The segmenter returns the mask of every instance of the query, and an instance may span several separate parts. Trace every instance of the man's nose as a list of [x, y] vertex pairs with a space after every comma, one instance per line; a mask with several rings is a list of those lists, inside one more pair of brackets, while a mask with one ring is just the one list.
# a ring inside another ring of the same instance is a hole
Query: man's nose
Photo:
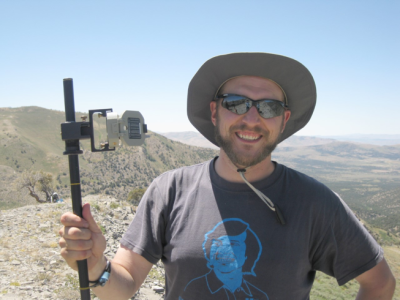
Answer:
[[253, 123], [258, 123], [260, 120], [260, 116], [258, 112], [256, 107], [254, 106], [252, 106], [249, 110], [244, 116], [243, 121], [250, 124]]

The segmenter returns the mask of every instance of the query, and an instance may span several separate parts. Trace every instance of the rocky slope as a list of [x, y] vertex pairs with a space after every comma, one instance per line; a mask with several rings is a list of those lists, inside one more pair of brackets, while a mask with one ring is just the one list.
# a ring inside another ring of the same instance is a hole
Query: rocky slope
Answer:
[[[61, 215], [68, 211], [72, 211], [72, 204], [67, 199], [65, 203], [55, 204], [30, 205], [15, 209], [0, 211], [0, 299], [52, 299], [57, 300], [80, 299], [77, 273], [69, 268], [60, 255], [60, 249], [58, 243], [59, 237], [58, 232], [61, 227], [60, 220]], [[135, 208], [125, 203], [109, 197], [87, 196], [82, 201], [91, 203], [93, 215], [105, 234], [107, 241], [106, 255], [112, 259], [119, 246], [119, 241], [130, 222], [134, 218]], [[141, 289], [132, 299], [143, 299], [156, 300], [163, 298], [164, 286], [164, 271], [161, 264], [154, 266]], [[93, 294], [91, 299], [97, 299]]]
[[[53, 204], [30, 205], [14, 209], [0, 211], [0, 299], [38, 299], [71, 300], [80, 299], [77, 273], [69, 268], [61, 257], [58, 243], [59, 237], [58, 232], [61, 227], [60, 220], [61, 214], [72, 210], [71, 202], [67, 199], [65, 203]], [[136, 207], [130, 205], [125, 201], [120, 201], [108, 196], [96, 196], [90, 195], [83, 198], [83, 202], [90, 202], [92, 209], [92, 213], [105, 234], [107, 241], [106, 255], [112, 259], [119, 246], [119, 240], [134, 217]], [[338, 287], [335, 280], [319, 272], [311, 294], [311, 299], [323, 299], [327, 300], [340, 299], [354, 299], [357, 292], [358, 286], [354, 280], [342, 287]], [[159, 263], [152, 268], [144, 284], [136, 295], [131, 299], [142, 300], [162, 300], [165, 286], [163, 265]], [[371, 232], [381, 244], [385, 244], [385, 256], [397, 279], [400, 280], [400, 259], [398, 241], [395, 236], [389, 236], [387, 232], [380, 230]], [[397, 290], [394, 299], [400, 299], [400, 290]], [[97, 299], [93, 294], [91, 299]]]

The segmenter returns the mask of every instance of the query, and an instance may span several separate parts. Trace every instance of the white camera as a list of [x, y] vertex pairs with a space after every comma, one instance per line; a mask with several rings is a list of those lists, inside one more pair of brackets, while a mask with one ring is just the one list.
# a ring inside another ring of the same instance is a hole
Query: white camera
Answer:
[[106, 125], [108, 137], [108, 143], [110, 148], [115, 148], [121, 145], [121, 142], [128, 146], [139, 146], [143, 144], [145, 139], [145, 133], [147, 133], [147, 126], [144, 122], [144, 119], [142, 115], [139, 111], [131, 111], [127, 110], [122, 113], [122, 115], [114, 112], [108, 112], [107, 115]]

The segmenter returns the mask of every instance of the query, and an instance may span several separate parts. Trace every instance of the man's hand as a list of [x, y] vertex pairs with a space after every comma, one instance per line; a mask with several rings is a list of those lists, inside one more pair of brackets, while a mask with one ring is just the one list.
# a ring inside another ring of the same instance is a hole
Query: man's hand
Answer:
[[[101, 230], [96, 223], [91, 214], [89, 204], [85, 204], [82, 209], [83, 219], [72, 213], [63, 214], [60, 222], [64, 225], [59, 232], [61, 236], [59, 243], [61, 247], [61, 255], [72, 269], [78, 270], [76, 260], [88, 259], [89, 280], [97, 280], [101, 275], [106, 265], [106, 261], [103, 253], [106, 247], [106, 240]], [[110, 299], [114, 300], [131, 298], [139, 288], [144, 281], [152, 266], [146, 259], [133, 251], [121, 246], [116, 255], [112, 261], [112, 271], [106, 285], [102, 287], [93, 288], [93, 292], [101, 299]]]
[[396, 282], [394, 277], [385, 259], [384, 259], [373, 268], [360, 275], [355, 279], [360, 283], [360, 288], [356, 300], [365, 300], [369, 299], [378, 300], [376, 299], [384, 300], [388, 300], [392, 299], [395, 290]]
[[105, 259], [103, 254], [106, 248], [106, 240], [101, 230], [96, 223], [91, 214], [89, 204], [84, 204], [82, 210], [83, 219], [70, 212], [61, 216], [61, 222], [64, 226], [59, 231], [60, 237], [59, 244], [61, 248], [61, 255], [72, 269], [79, 270], [76, 261], [87, 259], [89, 273], [89, 277], [94, 277], [96, 280], [104, 269], [105, 265]]

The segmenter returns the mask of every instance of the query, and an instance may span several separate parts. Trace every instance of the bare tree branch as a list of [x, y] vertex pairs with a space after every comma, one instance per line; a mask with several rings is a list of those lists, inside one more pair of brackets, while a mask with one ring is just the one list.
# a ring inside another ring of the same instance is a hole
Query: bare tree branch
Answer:
[[[15, 180], [14, 185], [16, 189], [20, 190], [26, 188], [29, 190], [29, 195], [33, 197], [37, 202], [42, 203], [51, 202], [51, 196], [54, 191], [53, 184], [53, 175], [50, 173], [46, 173], [41, 170], [39, 171], [24, 171], [20, 176], [20, 177]], [[40, 199], [38, 192], [45, 193], [45, 200]]]

